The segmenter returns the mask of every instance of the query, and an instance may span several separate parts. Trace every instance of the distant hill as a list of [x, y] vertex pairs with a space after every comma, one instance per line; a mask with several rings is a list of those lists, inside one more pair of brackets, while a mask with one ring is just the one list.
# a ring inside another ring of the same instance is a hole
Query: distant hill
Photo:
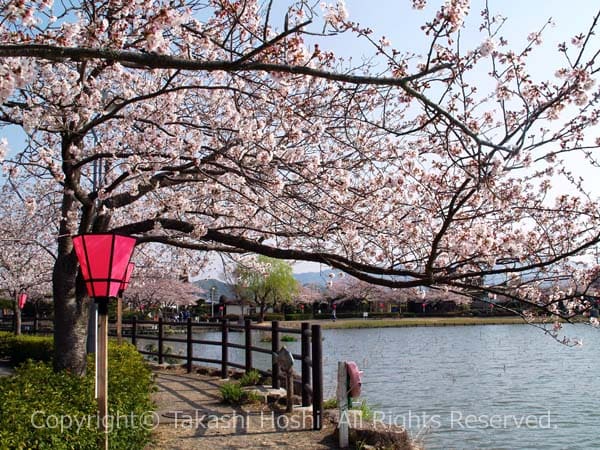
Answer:
[[317, 272], [295, 273], [294, 276], [301, 285], [314, 284], [312, 285], [325, 286], [329, 278], [329, 273], [338, 273], [330, 269]]
[[[235, 294], [233, 288], [230, 284], [224, 282], [217, 279], [211, 278], [212, 279], [197, 280], [192, 283], [200, 287], [204, 290], [202, 297], [206, 299], [209, 304], [213, 298], [215, 303], [219, 303], [219, 299], [222, 295], [229, 299], [235, 298]], [[214, 288], [214, 294], [211, 294], [213, 286]]]
[[[192, 283], [205, 290], [201, 297], [205, 298], [210, 304], [211, 298], [211, 288], [215, 288], [213, 297], [216, 304], [222, 295], [229, 299], [235, 298], [235, 293], [232, 285], [214, 278], [197, 280]], [[327, 282], [329, 279], [329, 273], [337, 273], [332, 270], [324, 270], [320, 272], [315, 272], [297, 273], [293, 274], [300, 285], [307, 285], [326, 286]]]

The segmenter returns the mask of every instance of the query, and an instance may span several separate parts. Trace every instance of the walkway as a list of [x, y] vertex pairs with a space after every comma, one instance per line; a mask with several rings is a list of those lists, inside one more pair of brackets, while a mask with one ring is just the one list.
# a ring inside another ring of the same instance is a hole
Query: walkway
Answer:
[[13, 368], [8, 361], [0, 360], [0, 377], [13, 375], [11, 374], [15, 373]]
[[155, 372], [158, 391], [153, 395], [157, 406], [158, 425], [155, 431], [155, 443], [146, 450], [171, 449], [187, 450], [256, 449], [329, 449], [336, 448], [331, 425], [325, 427], [320, 431], [312, 431], [312, 414], [310, 409], [299, 409], [291, 416], [271, 410], [265, 405], [255, 405], [233, 408], [220, 402], [219, 387], [223, 382], [219, 377], [196, 374], [188, 374], [181, 370], [161, 370]]

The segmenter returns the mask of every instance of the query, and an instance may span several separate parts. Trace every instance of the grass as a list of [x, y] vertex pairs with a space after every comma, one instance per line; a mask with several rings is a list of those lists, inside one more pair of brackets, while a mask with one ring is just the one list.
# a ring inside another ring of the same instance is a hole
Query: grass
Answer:
[[[325, 321], [318, 321], [315, 323], [320, 323], [323, 329], [339, 329], [372, 328], [407, 327], [432, 326], [459, 326], [482, 325], [519, 324], [527, 323], [519, 316], [508, 316], [506, 317], [431, 317], [409, 318], [387, 319], [339, 319], [335, 322], [329, 320]], [[286, 325], [299, 326], [300, 322], [286, 322]]]

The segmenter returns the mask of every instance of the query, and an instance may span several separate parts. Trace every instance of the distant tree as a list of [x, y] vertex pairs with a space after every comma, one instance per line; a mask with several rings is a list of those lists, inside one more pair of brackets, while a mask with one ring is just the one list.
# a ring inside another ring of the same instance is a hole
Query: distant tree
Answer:
[[149, 310], [171, 310], [179, 306], [191, 306], [196, 304], [203, 291], [200, 287], [172, 275], [155, 272], [149, 272], [133, 278], [130, 287], [125, 293], [124, 297], [125, 301], [135, 309], [148, 311]]
[[259, 321], [263, 322], [266, 311], [268, 307], [291, 302], [299, 290], [299, 285], [293, 275], [291, 265], [283, 260], [279, 260], [263, 256], [244, 260], [238, 263], [236, 270], [237, 284], [237, 289], [243, 297], [249, 298], [259, 309]]
[[28, 301], [38, 301], [51, 291], [52, 269], [55, 259], [55, 249], [52, 224], [54, 219], [47, 207], [52, 194], [31, 187], [20, 194], [15, 191], [10, 184], [5, 184], [0, 189], [0, 290], [6, 298], [11, 299], [14, 313], [14, 330], [16, 334], [20, 334], [21, 326], [21, 311], [17, 303], [17, 297], [22, 291], [28, 295]]
[[303, 285], [299, 287], [297, 294], [294, 298], [294, 301], [298, 304], [312, 304], [324, 298], [323, 289], [319, 289], [319, 287], [315, 285]]

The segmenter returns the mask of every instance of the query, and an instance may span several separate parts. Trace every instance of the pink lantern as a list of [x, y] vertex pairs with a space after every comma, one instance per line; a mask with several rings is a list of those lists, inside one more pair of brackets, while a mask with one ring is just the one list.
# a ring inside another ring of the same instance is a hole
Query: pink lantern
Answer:
[[135, 267], [135, 264], [130, 262], [127, 267], [124, 279], [121, 283], [119, 290], [120, 296], [126, 290], [129, 284], [132, 274], [133, 271]]
[[128, 265], [136, 243], [136, 238], [114, 234], [85, 234], [73, 237], [74, 248], [81, 267], [81, 270], [89, 296], [97, 299], [102, 298], [117, 297], [128, 268]]
[[23, 309], [28, 297], [28, 296], [25, 292], [21, 292], [18, 296], [18, 307], [19, 309]]

